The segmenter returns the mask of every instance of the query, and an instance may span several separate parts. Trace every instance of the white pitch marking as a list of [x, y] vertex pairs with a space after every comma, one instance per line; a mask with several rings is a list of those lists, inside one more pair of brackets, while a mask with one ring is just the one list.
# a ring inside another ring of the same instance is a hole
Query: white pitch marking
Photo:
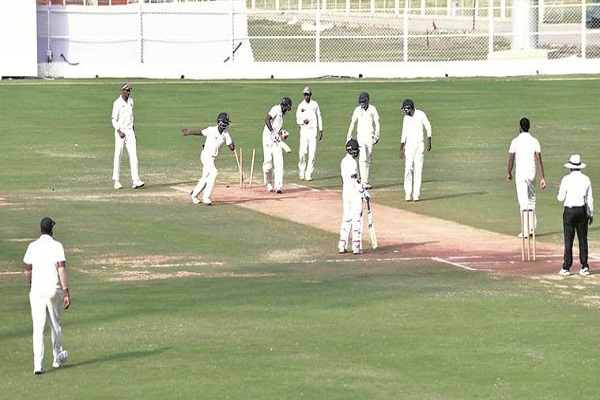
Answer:
[[473, 271], [477, 271], [477, 269], [463, 265], [459, 263], [456, 263], [451, 261], [436, 257], [432, 257], [431, 259], [439, 262], [448, 264], [459, 268], [468, 270]]

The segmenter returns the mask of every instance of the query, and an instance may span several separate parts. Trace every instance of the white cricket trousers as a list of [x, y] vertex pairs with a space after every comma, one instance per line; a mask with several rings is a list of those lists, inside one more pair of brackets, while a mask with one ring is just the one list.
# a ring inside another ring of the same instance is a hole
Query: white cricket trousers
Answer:
[[314, 169], [317, 141], [317, 129], [303, 126], [300, 128], [299, 157], [298, 167], [299, 169], [299, 175], [300, 179], [311, 179]]
[[405, 199], [409, 200], [412, 194], [412, 199], [415, 200], [420, 198], [420, 194], [422, 179], [422, 175], [424, 160], [424, 142], [421, 142], [405, 147], [405, 164], [404, 183]]
[[340, 228], [340, 242], [344, 243], [345, 249], [350, 235], [350, 230], [352, 230], [352, 250], [355, 251], [362, 249], [362, 230], [363, 226], [362, 215], [362, 196], [357, 192], [356, 188], [352, 187], [343, 189], [343, 216]]
[[263, 138], [263, 169], [265, 184], [272, 183], [275, 189], [283, 189], [283, 170], [284, 168], [283, 151], [280, 145], [274, 142], [269, 138]]
[[201, 154], [201, 160], [203, 167], [202, 175], [192, 193], [190, 197], [196, 197], [201, 192], [203, 192], [203, 199], [210, 199], [216, 180], [218, 173], [215, 163], [216, 158], [209, 155], [205, 156]]
[[46, 316], [49, 315], [50, 319], [51, 337], [54, 358], [63, 350], [62, 343], [62, 331], [60, 318], [63, 301], [63, 296], [61, 290], [50, 293], [36, 293], [30, 292], [30, 302], [33, 327], [33, 342], [34, 364], [34, 370], [41, 370], [44, 353], [44, 332], [46, 321]]
[[360, 182], [363, 184], [370, 182], [370, 171], [372, 160], [373, 140], [371, 134], [366, 135], [357, 135], [357, 141], [360, 149], [358, 163], [359, 164]]
[[126, 135], [122, 139], [115, 130], [115, 146], [114, 157], [113, 180], [118, 181], [120, 180], [120, 165], [124, 147], [126, 147], [129, 157], [132, 182], [136, 182], [140, 180], [139, 176], [136, 139], [136, 135], [133, 129], [120, 129]]
[[521, 216], [527, 219], [527, 215], [523, 215], [523, 210], [530, 210], [528, 213], [531, 222], [533, 219], [533, 226], [537, 228], [537, 220], [535, 211], [536, 207], [535, 177], [535, 172], [533, 172], [524, 176], [520, 174], [514, 178]]

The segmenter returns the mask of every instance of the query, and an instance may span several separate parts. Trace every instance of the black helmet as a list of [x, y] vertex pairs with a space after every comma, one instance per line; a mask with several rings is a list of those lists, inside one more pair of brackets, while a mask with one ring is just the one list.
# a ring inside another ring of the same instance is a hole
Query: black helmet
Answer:
[[217, 117], [217, 121], [219, 126], [223, 127], [227, 127], [230, 123], [230, 119], [228, 114], [224, 112], [221, 112]]
[[354, 157], [358, 156], [359, 152], [359, 146], [358, 142], [354, 139], [350, 139], [346, 144], [346, 151], [351, 155]]
[[405, 99], [402, 105], [403, 110], [404, 109], [413, 109], [415, 108], [413, 100], [409, 99]]
[[288, 97], [283, 97], [281, 101], [281, 104], [285, 106], [292, 107], [292, 100]]
[[359, 94], [358, 101], [359, 103], [363, 103], [371, 101], [370, 100], [370, 96], [368, 92], [362, 92]]

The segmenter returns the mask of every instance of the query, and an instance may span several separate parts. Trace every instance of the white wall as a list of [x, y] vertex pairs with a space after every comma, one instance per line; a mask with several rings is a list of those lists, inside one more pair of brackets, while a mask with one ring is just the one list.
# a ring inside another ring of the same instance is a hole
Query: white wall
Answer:
[[36, 35], [37, 31], [36, 22], [36, 5], [34, 0], [0, 0], [0, 77], [5, 76], [37, 76], [38, 70], [36, 52]]

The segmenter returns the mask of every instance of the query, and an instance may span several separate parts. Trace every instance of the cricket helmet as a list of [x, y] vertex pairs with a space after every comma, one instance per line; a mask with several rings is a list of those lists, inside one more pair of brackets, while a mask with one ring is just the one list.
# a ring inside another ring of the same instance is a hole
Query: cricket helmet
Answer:
[[357, 157], [359, 153], [359, 146], [358, 142], [354, 139], [350, 139], [346, 144], [346, 151], [353, 157]]
[[221, 112], [217, 117], [218, 126], [224, 128], [226, 128], [230, 123], [230, 119], [228, 114], [224, 112]]
[[360, 103], [368, 103], [370, 100], [370, 96], [368, 92], [362, 92], [359, 94], [358, 101]]
[[405, 99], [402, 105], [403, 110], [404, 109], [413, 109], [415, 108], [413, 100], [409, 99]]

